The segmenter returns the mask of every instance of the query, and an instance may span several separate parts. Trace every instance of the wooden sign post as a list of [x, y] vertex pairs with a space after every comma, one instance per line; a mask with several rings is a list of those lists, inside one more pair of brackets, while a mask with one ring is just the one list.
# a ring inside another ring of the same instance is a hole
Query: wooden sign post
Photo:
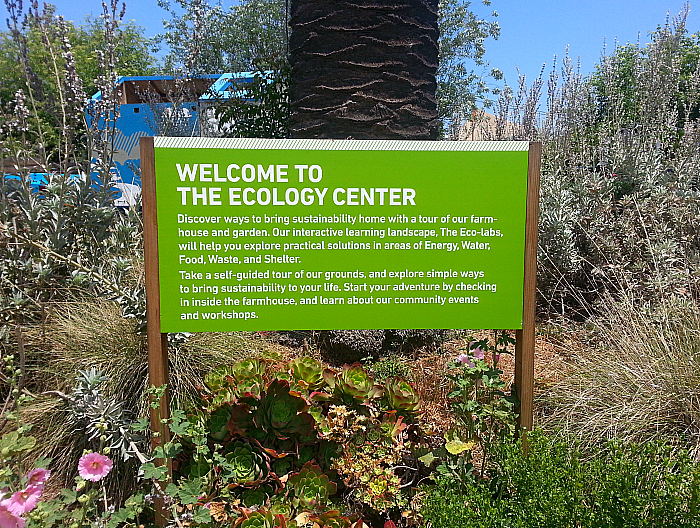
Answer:
[[[154, 144], [152, 137], [141, 137], [140, 141], [144, 250], [147, 332], [148, 370], [148, 379], [149, 387], [165, 388], [156, 408], [152, 405], [150, 409], [150, 420], [153, 448], [161, 446], [170, 441], [170, 431], [167, 421], [170, 416], [169, 397], [169, 371], [167, 334], [161, 332], [158, 244], [158, 226], [156, 194]], [[155, 499], [156, 522], [159, 527], [166, 526], [168, 515], [162, 498]], [[168, 474], [172, 475], [172, 464], [168, 461]], [[156, 459], [156, 465], [161, 465], [164, 461]], [[166, 483], [159, 483], [163, 488]]]
[[515, 391], [520, 403], [520, 410], [518, 418], [518, 429], [525, 431], [532, 430], [533, 424], [534, 370], [535, 332], [536, 283], [538, 234], [539, 193], [541, 162], [541, 143], [533, 143], [529, 146], [525, 242], [523, 305], [523, 320], [522, 329], [516, 331], [515, 370]]

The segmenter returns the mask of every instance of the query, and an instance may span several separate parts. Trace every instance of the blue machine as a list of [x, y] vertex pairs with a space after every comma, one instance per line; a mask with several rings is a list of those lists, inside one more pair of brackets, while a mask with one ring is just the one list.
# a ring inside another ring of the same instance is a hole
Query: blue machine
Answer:
[[[169, 135], [188, 136], [220, 136], [217, 122], [210, 110], [215, 102], [241, 95], [240, 85], [254, 81], [253, 72], [242, 72], [199, 76], [191, 79], [181, 79], [171, 76], [123, 76], [118, 79], [114, 89], [120, 91], [120, 114], [116, 121], [116, 130], [112, 139], [113, 161], [111, 184], [119, 192], [114, 204], [125, 208], [138, 203], [141, 190], [139, 138], [143, 136]], [[95, 102], [101, 99], [102, 95], [100, 91], [91, 98]], [[98, 161], [93, 159], [93, 175], [97, 176], [96, 165]], [[86, 114], [89, 125], [91, 119], [89, 108]], [[179, 101], [173, 106], [172, 100]]]

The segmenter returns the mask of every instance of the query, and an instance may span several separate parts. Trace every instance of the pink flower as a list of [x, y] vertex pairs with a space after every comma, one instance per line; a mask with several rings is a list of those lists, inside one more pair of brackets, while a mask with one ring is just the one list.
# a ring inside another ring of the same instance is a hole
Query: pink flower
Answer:
[[26, 477], [28, 485], [35, 486], [43, 486], [45, 482], [46, 482], [50, 475], [50, 471], [42, 468], [37, 468], [32, 470], [28, 473]]
[[473, 350], [473, 357], [476, 359], [484, 359], [484, 351], [479, 347], [478, 347]]
[[9, 499], [0, 501], [0, 528], [25, 528], [25, 520], [19, 516], [14, 514], [8, 509], [7, 504], [9, 501]]
[[464, 354], [460, 354], [456, 359], [455, 361], [464, 365], [466, 365], [470, 368], [472, 368], [476, 365], [471, 361], [471, 359], [468, 355]]
[[98, 481], [105, 477], [111, 470], [113, 466], [113, 463], [109, 457], [94, 452], [90, 452], [82, 456], [79, 461], [78, 466], [79, 475], [83, 478], [94, 482]]
[[7, 509], [13, 514], [19, 516], [32, 510], [36, 505], [43, 491], [43, 486], [35, 486], [29, 485], [24, 490], [13, 493], [11, 497], [4, 502]]

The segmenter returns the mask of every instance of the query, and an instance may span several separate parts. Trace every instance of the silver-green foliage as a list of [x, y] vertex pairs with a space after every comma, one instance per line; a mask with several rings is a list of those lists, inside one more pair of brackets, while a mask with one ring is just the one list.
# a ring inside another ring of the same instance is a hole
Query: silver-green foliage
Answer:
[[499, 105], [495, 138], [529, 139], [543, 141], [539, 250], [539, 286], [541, 298], [551, 310], [564, 312], [571, 307], [586, 306], [605, 290], [631, 289], [641, 296], [658, 298], [671, 292], [687, 295], [697, 294], [700, 275], [700, 238], [697, 227], [700, 223], [700, 162], [698, 110], [700, 106], [700, 72], [698, 68], [698, 36], [686, 35], [686, 10], [652, 34], [652, 42], [645, 46], [637, 44], [617, 45], [611, 54], [604, 54], [594, 74], [584, 79], [567, 55], [560, 74], [554, 69], [547, 80], [546, 113], [540, 121], [536, 118], [542, 84], [541, 78], [528, 89], [523, 78], [517, 92], [505, 91]]

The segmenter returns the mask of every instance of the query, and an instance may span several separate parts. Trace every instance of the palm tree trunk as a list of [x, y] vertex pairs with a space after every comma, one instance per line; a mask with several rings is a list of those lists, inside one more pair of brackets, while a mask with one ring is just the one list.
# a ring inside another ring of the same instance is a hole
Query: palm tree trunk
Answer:
[[351, 0], [347, 1], [319, 0], [290, 0], [290, 22], [291, 30], [289, 54], [291, 65], [291, 136], [298, 138], [413, 139], [436, 139], [438, 132], [435, 77], [438, 63], [438, 0]]

